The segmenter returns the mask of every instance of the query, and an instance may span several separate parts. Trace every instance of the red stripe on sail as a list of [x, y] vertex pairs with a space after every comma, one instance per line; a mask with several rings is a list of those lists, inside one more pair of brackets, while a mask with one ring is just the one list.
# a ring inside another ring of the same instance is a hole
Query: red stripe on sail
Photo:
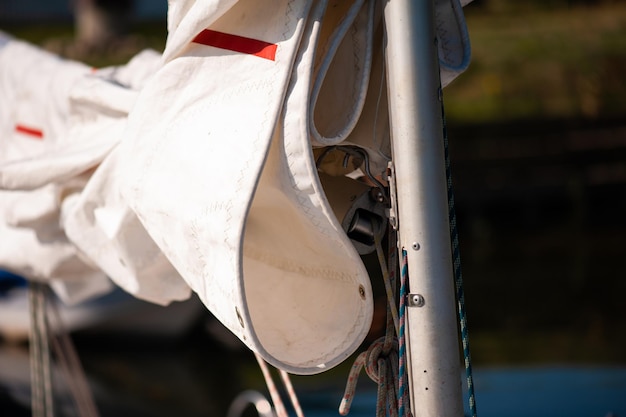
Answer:
[[274, 61], [278, 45], [259, 40], [221, 32], [205, 29], [194, 38], [192, 42], [214, 47], [257, 56], [266, 59]]
[[15, 131], [35, 138], [42, 139], [44, 135], [42, 130], [37, 129], [23, 125], [17, 124], [15, 127]]

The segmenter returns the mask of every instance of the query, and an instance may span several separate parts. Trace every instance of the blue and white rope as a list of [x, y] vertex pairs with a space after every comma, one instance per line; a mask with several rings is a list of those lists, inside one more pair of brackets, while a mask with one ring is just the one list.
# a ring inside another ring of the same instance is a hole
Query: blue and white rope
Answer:
[[399, 362], [399, 369], [398, 376], [399, 380], [398, 401], [398, 412], [399, 416], [405, 416], [407, 412], [410, 408], [408, 402], [408, 392], [407, 390], [408, 380], [406, 372], [406, 354], [405, 331], [405, 321], [406, 286], [408, 275], [408, 271], [407, 254], [406, 250], [402, 249], [402, 262], [400, 278], [400, 284], [399, 319], [400, 323], [399, 328], [398, 342], [399, 346], [398, 352]]
[[443, 134], [444, 142], [444, 150], [447, 184], [447, 190], [450, 230], [453, 262], [453, 269], [456, 291], [456, 295], [460, 325], [461, 337], [466, 375], [466, 379], [468, 391], [468, 400], [470, 412], [473, 417], [477, 417], [477, 413], [473, 380], [469, 339], [463, 284], [460, 255], [460, 251], [455, 204], [452, 182], [450, 157], [449, 156], [449, 147], [445, 117], [442, 105]]

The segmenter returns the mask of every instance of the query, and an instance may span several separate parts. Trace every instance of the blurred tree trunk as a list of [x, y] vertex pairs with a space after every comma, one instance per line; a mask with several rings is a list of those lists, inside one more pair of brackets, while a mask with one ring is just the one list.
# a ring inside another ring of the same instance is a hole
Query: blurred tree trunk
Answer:
[[122, 37], [128, 33], [130, 22], [133, 12], [133, 0], [74, 0], [74, 11], [75, 19], [76, 41], [81, 47], [92, 51], [96, 51], [105, 48], [108, 42]]

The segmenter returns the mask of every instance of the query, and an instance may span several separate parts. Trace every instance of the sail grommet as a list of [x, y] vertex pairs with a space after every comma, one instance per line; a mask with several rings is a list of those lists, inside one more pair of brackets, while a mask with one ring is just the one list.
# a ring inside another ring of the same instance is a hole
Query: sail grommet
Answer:
[[366, 293], [365, 289], [363, 285], [359, 285], [359, 287], [358, 289], [361, 299], [366, 300]]
[[245, 327], [243, 319], [239, 310], [238, 307], [235, 307], [235, 310], [237, 318], [241, 327], [243, 328]]

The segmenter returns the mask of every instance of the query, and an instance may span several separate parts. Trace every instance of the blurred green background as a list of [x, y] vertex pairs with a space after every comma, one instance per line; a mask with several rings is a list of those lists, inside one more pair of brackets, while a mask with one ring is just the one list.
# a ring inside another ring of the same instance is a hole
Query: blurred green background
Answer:
[[473, 60], [470, 69], [448, 89], [446, 105], [449, 117], [454, 120], [473, 123], [510, 120], [560, 118], [596, 118], [619, 117], [626, 114], [626, 84], [622, 81], [626, 70], [626, 2], [570, 1], [523, 1], [490, 0], [470, 4], [466, 9], [473, 50]]

